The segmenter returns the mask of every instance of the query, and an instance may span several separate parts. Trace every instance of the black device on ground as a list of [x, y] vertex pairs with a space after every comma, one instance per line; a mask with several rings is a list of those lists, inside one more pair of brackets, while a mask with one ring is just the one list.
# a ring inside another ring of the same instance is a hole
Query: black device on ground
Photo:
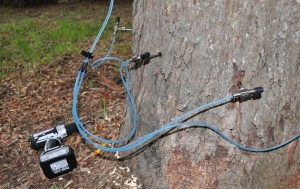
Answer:
[[78, 131], [77, 127], [74, 122], [66, 125], [61, 124], [57, 124], [51, 128], [40, 132], [36, 133], [29, 137], [30, 147], [36, 151], [44, 148], [44, 152], [40, 156], [40, 166], [44, 173], [47, 178], [51, 179], [64, 174], [70, 172], [77, 167], [77, 163], [75, 155], [73, 149], [69, 146], [62, 144], [64, 138]]
[[40, 159], [40, 166], [42, 169], [44, 173], [47, 178], [51, 179], [56, 177], [67, 173], [70, 172], [77, 167], [77, 163], [75, 155], [73, 150], [70, 146], [64, 145], [61, 144], [59, 140], [54, 139], [50, 139], [46, 142], [45, 151], [41, 154]]
[[32, 149], [37, 150], [44, 148], [44, 147], [46, 143], [49, 139], [56, 139], [61, 141], [62, 142], [65, 137], [69, 136], [74, 133], [79, 131], [78, 130], [75, 124], [75, 123], [71, 123], [66, 125], [60, 124], [59, 124], [56, 126], [52, 126], [52, 128], [48, 129], [38, 133], [33, 134], [29, 139], [30, 145]]

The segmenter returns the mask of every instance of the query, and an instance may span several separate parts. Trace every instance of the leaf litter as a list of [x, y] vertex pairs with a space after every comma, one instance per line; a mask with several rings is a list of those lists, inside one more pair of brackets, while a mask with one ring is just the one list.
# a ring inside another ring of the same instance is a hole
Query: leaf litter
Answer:
[[[39, 162], [38, 158], [41, 152], [36, 152], [29, 147], [28, 138], [31, 134], [42, 131], [50, 126], [54, 122], [59, 120], [64, 122], [65, 124], [73, 122], [71, 113], [73, 85], [75, 77], [81, 57], [68, 57], [67, 62], [62, 65], [58, 64], [51, 68], [47, 65], [40, 65], [40, 69], [47, 74], [37, 75], [31, 71], [22, 73], [21, 75], [12, 76], [1, 79], [0, 90], [1, 103], [0, 110], [1, 123], [0, 134], [0, 159], [1, 163], [0, 168], [0, 188], [53, 188], [53, 182], [59, 188], [141, 188], [139, 183], [133, 180], [128, 168], [122, 168], [117, 161], [103, 158], [103, 152], [96, 150], [82, 140], [81, 135], [75, 134], [66, 138], [64, 144], [71, 145], [75, 152], [78, 162], [78, 168], [71, 172], [58, 178], [50, 180], [45, 177], [39, 166]], [[93, 82], [93, 87], [89, 88], [86, 80], [83, 85], [78, 103], [79, 113], [84, 122], [89, 122], [88, 128], [98, 135], [104, 137], [117, 140], [121, 123], [125, 113], [125, 100], [121, 85], [113, 84], [113, 80], [119, 73], [107, 63], [100, 67], [97, 72], [101, 72], [101, 77], [96, 75], [90, 78]], [[106, 109], [109, 119], [104, 119], [103, 114], [104, 111], [102, 103], [104, 98], [106, 99]], [[58, 70], [63, 69], [64, 74], [57, 74]], [[109, 174], [114, 170], [115, 174]], [[100, 81], [104, 78], [104, 83]]]
[[[65, 139], [64, 144], [69, 145], [74, 149], [78, 163], [78, 167], [70, 173], [51, 180], [47, 179], [39, 166], [39, 158], [41, 151], [37, 152], [31, 149], [28, 142], [28, 138], [33, 134], [48, 128], [56, 121], [62, 121], [66, 124], [73, 122], [71, 111], [74, 80], [79, 66], [81, 65], [82, 57], [76, 54], [74, 55], [66, 55], [55, 60], [56, 63], [37, 65], [31, 70], [22, 69], [18, 69], [15, 73], [0, 79], [0, 175], [0, 188], [6, 189], [13, 188], [27, 189], [44, 188], [85, 188], [141, 188], [141, 184], [131, 173], [129, 168], [123, 168], [118, 160], [118, 154], [108, 154], [95, 149], [91, 146], [84, 142], [80, 135], [75, 134]], [[82, 87], [78, 102], [78, 112], [83, 122], [89, 122], [88, 128], [99, 136], [111, 139], [117, 139], [119, 134], [120, 127], [124, 117], [126, 104], [125, 100], [123, 87], [115, 79], [119, 78], [118, 65], [114, 62], [109, 62], [94, 70], [89, 69], [89, 73]], [[105, 98], [106, 108], [104, 111], [103, 104]], [[103, 117], [106, 110], [107, 118]], [[88, 46], [92, 41], [87, 41]], [[110, 155], [112, 158], [104, 158]], [[108, 144], [101, 144], [104, 146]]]

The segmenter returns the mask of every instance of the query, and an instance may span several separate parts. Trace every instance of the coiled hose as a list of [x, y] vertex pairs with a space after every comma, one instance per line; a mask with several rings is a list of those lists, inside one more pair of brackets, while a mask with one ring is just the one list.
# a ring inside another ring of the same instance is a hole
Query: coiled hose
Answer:
[[[220, 131], [216, 128], [209, 124], [202, 122], [182, 122], [201, 112], [209, 109], [229, 102], [235, 98], [233, 96], [229, 96], [213, 102], [203, 105], [180, 116], [174, 119], [162, 127], [128, 144], [118, 147], [114, 147], [112, 148], [103, 146], [98, 143], [97, 142], [101, 142], [115, 144], [124, 142], [132, 138], [137, 131], [138, 126], [137, 123], [137, 118], [135, 106], [134, 101], [131, 95], [129, 87], [129, 72], [128, 67], [129, 63], [128, 61], [124, 61], [116, 57], [109, 57], [116, 39], [116, 36], [114, 36], [111, 44], [109, 49], [104, 58], [100, 58], [92, 63], [92, 68], [95, 68], [101, 65], [107, 60], [113, 60], [117, 61], [121, 63], [120, 70], [120, 74], [126, 93], [126, 97], [128, 104], [130, 112], [133, 125], [132, 129], [129, 134], [129, 135], [121, 139], [115, 140], [110, 140], [106, 139], [96, 136], [86, 129], [83, 124], [80, 120], [77, 111], [77, 102], [79, 93], [85, 74], [82, 70], [79, 70], [76, 79], [73, 91], [73, 97], [72, 112], [75, 123], [79, 131], [83, 138], [97, 148], [109, 152], [120, 152], [133, 150], [145, 144], [156, 137], [160, 134], [168, 131], [175, 128], [186, 126], [197, 126], [209, 129], [215, 132], [227, 141], [238, 148], [244, 150], [254, 152], [265, 152], [274, 150], [286, 145], [300, 137], [300, 132], [296, 135], [284, 142], [269, 148], [255, 149], [246, 147], [239, 144], [233, 141], [226, 136]], [[109, 10], [102, 26], [89, 51], [91, 53], [92, 53], [106, 26], [111, 14], [113, 6], [114, 0], [111, 0]], [[89, 59], [85, 58], [84, 62], [87, 63]], [[125, 69], [125, 76], [123, 76], [123, 72]], [[93, 138], [96, 142], [95, 142], [90, 138]]]

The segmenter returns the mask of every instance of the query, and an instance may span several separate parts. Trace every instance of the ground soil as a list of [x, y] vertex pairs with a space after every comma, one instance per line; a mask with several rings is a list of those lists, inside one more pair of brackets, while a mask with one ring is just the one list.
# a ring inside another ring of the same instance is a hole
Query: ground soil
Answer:
[[[94, 154], [95, 149], [83, 141], [80, 135], [75, 134], [65, 140], [64, 143], [71, 146], [75, 151], [78, 163], [78, 168], [69, 174], [50, 180], [45, 177], [39, 167], [39, 156], [42, 151], [36, 152], [29, 147], [28, 138], [34, 133], [39, 132], [51, 126], [54, 122], [61, 121], [66, 124], [72, 122], [71, 108], [72, 106], [72, 90], [77, 69], [80, 64], [81, 57], [77, 57], [67, 56], [58, 61], [57, 65], [46, 65], [40, 66], [34, 70], [24, 73], [20, 69], [15, 77], [9, 77], [1, 79], [0, 89], [1, 109], [0, 148], [0, 172], [0, 188], [55, 188], [55, 186], [62, 188], [127, 188], [124, 184], [128, 179], [132, 179], [128, 168], [122, 168], [121, 164], [114, 158], [113, 154], [103, 154], [96, 156]], [[125, 106], [124, 93], [121, 86], [114, 81], [118, 78], [117, 65], [112, 63], [103, 65], [98, 71], [89, 74], [85, 81], [78, 104], [80, 116], [84, 122], [89, 122], [87, 127], [95, 133], [101, 136], [112, 139], [117, 139], [119, 132], [119, 128], [123, 119]], [[104, 97], [106, 100], [108, 117], [104, 117], [104, 111], [103, 107]], [[92, 85], [88, 86], [89, 81], [93, 81]]]

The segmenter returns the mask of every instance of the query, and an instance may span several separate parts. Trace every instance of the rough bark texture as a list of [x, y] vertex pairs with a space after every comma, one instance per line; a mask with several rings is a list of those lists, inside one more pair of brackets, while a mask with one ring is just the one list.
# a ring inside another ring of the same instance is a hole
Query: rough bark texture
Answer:
[[[284, 141], [300, 131], [300, 28], [300, 0], [290, 0], [267, 1], [261, 0], [246, 1], [234, 0], [162, 0], [134, 0], [134, 33], [133, 50], [135, 54], [142, 52], [160, 50], [163, 54], [162, 58], [153, 59], [151, 63], [137, 70], [131, 71], [131, 80], [132, 92], [137, 105], [139, 127], [138, 137], [155, 130], [182, 113], [204, 104], [221, 98], [238, 90], [237, 82], [242, 82], [243, 86], [248, 88], [262, 86], [265, 90], [261, 99], [238, 103], [231, 103], [205, 112], [192, 119], [204, 121], [213, 124], [231, 138], [245, 146], [258, 148], [271, 146]], [[229, 144], [210, 130], [199, 128], [190, 128], [160, 139], [141, 153], [128, 161], [135, 172], [141, 179], [145, 188], [161, 189], [176, 188], [273, 188], [300, 188], [300, 148], [297, 141], [281, 149], [267, 153], [251, 153], [240, 150]], [[129, 129], [130, 122], [128, 118], [124, 124], [128, 126], [123, 132]]]

